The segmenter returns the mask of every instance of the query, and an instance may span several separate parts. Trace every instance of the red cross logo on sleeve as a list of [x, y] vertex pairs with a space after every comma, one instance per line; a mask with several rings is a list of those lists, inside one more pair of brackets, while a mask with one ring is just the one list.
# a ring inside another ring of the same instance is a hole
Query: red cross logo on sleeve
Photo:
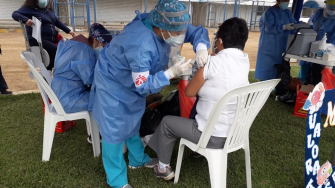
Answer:
[[147, 78], [145, 76], [139, 75], [137, 79], [136, 80], [136, 85], [139, 86], [143, 84], [143, 83], [147, 81]]

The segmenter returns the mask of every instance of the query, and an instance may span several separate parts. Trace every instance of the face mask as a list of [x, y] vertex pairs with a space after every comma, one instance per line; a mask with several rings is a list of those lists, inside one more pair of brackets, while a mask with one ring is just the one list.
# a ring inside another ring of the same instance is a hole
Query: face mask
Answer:
[[215, 44], [218, 39], [215, 38], [212, 45], [212, 53], [216, 53], [216, 49], [219, 48], [215, 46]]
[[286, 10], [288, 8], [289, 2], [281, 2], [280, 5], [279, 5], [282, 10]]
[[[218, 52], [216, 51], [218, 47], [215, 46], [215, 44], [218, 39], [215, 38], [213, 43], [212, 52], [213, 53], [217, 54], [219, 51]], [[222, 40], [220, 40], [220, 44], [222, 44]]]
[[168, 30], [168, 35], [169, 33], [170, 38], [166, 40], [161, 30], [161, 33], [165, 42], [169, 45], [172, 46], [176, 47], [181, 46], [184, 42], [185, 38], [185, 34], [180, 35], [176, 36], [172, 36]]
[[48, 2], [47, 0], [39, 0], [38, 6], [41, 8], [45, 8], [47, 6]]
[[99, 57], [101, 52], [103, 49], [104, 48], [100, 46], [96, 48], [94, 48], [94, 50], [96, 54], [97, 58]]
[[331, 10], [327, 10], [327, 14], [331, 16], [335, 15], [335, 11]]

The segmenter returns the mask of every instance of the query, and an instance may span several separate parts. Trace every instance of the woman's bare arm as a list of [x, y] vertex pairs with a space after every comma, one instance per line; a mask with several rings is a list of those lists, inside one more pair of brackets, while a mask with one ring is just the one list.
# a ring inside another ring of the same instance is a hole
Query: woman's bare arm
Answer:
[[203, 74], [204, 70], [204, 67], [200, 68], [195, 75], [185, 89], [185, 95], [189, 97], [195, 97], [200, 89], [203, 85], [205, 81], [204, 78]]

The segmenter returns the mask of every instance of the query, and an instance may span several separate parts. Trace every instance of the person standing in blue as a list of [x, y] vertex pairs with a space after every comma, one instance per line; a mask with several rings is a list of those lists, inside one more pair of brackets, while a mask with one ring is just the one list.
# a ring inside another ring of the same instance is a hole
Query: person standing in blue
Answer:
[[66, 113], [71, 113], [83, 111], [87, 111], [88, 109], [90, 93], [89, 86], [93, 83], [94, 73], [94, 68], [99, 55], [104, 46], [112, 40], [112, 35], [101, 25], [95, 22], [90, 28], [89, 38], [88, 39], [82, 35], [78, 35], [71, 40], [61, 41], [59, 42], [57, 56], [56, 54], [55, 64], [51, 86], [52, 89], [59, 100]]
[[127, 25], [121, 33], [113, 39], [111, 43], [104, 48], [101, 53], [95, 68], [95, 74], [91, 92], [90, 104], [92, 107], [93, 118], [97, 121], [102, 139], [102, 157], [104, 166], [107, 176], [107, 183], [112, 187], [123, 187], [130, 188], [127, 176], [127, 167], [123, 155], [123, 142], [125, 142], [128, 148], [129, 169], [139, 168], [143, 166], [151, 168], [158, 164], [158, 159], [151, 159], [148, 155], [144, 153], [144, 147], [139, 136], [140, 122], [145, 109], [146, 95], [159, 92], [165, 86], [170, 84], [169, 80], [182, 74], [191, 66], [191, 60], [184, 62], [186, 58], [183, 58], [168, 70], [164, 71], [168, 64], [170, 50], [171, 46], [179, 46], [185, 43], [190, 42], [193, 46], [194, 51], [196, 52], [197, 58], [207, 62], [207, 50], [210, 46], [208, 35], [208, 31], [201, 26], [195, 27], [189, 23], [190, 17], [185, 4], [177, 0], [160, 0], [153, 10], [149, 13], [145, 13], [141, 14], [136, 10], [137, 15], [133, 21]]
[[[314, 31], [318, 32], [317, 35], [317, 40], [319, 41], [324, 37], [325, 33], [327, 37], [327, 43], [331, 43], [331, 44], [335, 45], [335, 0], [327, 0], [325, 3], [325, 8], [322, 8], [316, 11], [312, 16], [309, 21], [309, 22], [314, 30]], [[299, 74], [299, 78], [301, 78], [302, 82], [306, 82], [306, 76], [311, 66], [310, 62], [303, 61], [299, 61], [299, 64], [301, 67]], [[320, 66], [322, 66], [323, 65], [313, 64], [313, 69], [315, 69], [320, 70]], [[318, 79], [320, 79], [321, 72], [316, 73], [316, 74], [320, 74]]]
[[260, 19], [259, 24], [260, 29], [261, 33], [259, 42], [259, 46], [257, 58], [255, 74], [255, 78], [263, 81], [276, 78], [276, 72], [275, 64], [282, 64], [282, 55], [286, 50], [287, 41], [290, 30], [294, 30], [293, 24], [298, 22], [292, 17], [291, 11], [287, 9], [289, 4], [289, 0], [277, 0], [276, 5], [272, 6], [265, 11]]

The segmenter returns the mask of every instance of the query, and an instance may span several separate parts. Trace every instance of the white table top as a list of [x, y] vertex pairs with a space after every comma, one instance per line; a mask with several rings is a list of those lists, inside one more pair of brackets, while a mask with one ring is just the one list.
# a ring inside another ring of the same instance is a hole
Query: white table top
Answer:
[[307, 57], [303, 57], [296, 55], [291, 54], [287, 54], [286, 57], [288, 58], [292, 58], [305, 61], [314, 63], [328, 66], [335, 66], [335, 61], [325, 61], [314, 58]]

